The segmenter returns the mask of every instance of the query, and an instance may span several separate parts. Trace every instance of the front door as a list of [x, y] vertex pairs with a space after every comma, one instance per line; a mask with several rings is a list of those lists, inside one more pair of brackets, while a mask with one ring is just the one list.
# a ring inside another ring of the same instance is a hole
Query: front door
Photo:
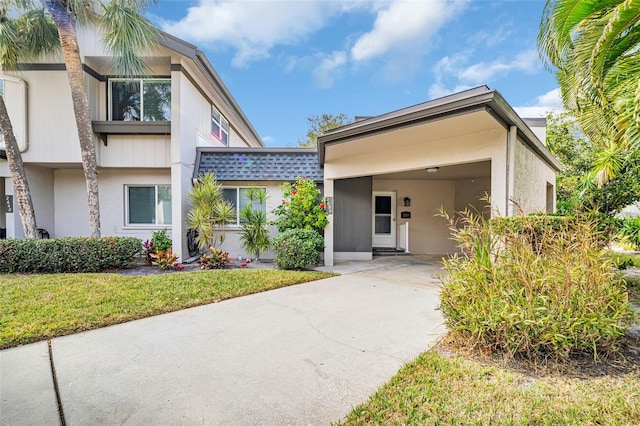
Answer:
[[396, 248], [396, 192], [390, 192], [374, 191], [372, 203], [373, 207], [372, 229], [373, 233], [373, 247], [381, 247]]

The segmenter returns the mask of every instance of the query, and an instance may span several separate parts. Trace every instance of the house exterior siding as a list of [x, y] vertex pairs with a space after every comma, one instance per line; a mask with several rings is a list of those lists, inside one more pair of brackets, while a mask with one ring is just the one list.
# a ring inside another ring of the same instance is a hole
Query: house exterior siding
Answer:
[[[515, 172], [513, 199], [525, 213], [544, 212], [548, 211], [547, 200], [547, 185], [551, 185], [555, 191], [555, 171], [543, 162], [529, 149], [520, 141], [516, 144], [514, 164]], [[549, 210], [555, 210], [555, 192], [552, 196], [553, 207]]]

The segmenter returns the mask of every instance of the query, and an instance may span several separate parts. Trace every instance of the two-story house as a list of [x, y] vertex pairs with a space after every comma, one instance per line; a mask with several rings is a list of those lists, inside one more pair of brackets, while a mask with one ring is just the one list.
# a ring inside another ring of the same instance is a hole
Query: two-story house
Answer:
[[[239, 209], [248, 202], [246, 192], [249, 186], [265, 187], [270, 198], [264, 209], [268, 213], [281, 202], [280, 184], [302, 175], [313, 179], [323, 188], [329, 211], [329, 225], [324, 229], [326, 265], [342, 259], [371, 259], [374, 250], [398, 250], [419, 254], [444, 254], [456, 251], [447, 222], [436, 214], [441, 208], [451, 214], [471, 206], [488, 215], [513, 215], [513, 200], [527, 212], [555, 210], [555, 173], [561, 166], [545, 146], [545, 120], [523, 120], [497, 91], [482, 86], [374, 117], [367, 117], [319, 136], [317, 150], [265, 148], [262, 141], [203, 53], [194, 46], [164, 33], [156, 51], [143, 57], [152, 71], [149, 76], [116, 76], [96, 34], [85, 30], [78, 35], [90, 102], [98, 161], [102, 234], [132, 236], [147, 240], [154, 230], [169, 229], [174, 249], [184, 259], [188, 258], [187, 231], [188, 196], [194, 179], [204, 172], [213, 172], [224, 187], [224, 197]], [[62, 58], [50, 58], [21, 64], [18, 71], [0, 76], [0, 84], [24, 159], [39, 226], [53, 237], [89, 235], [86, 191], [70, 91]], [[12, 201], [13, 187], [6, 160], [0, 160], [0, 226], [9, 238], [22, 238], [22, 224]], [[246, 257], [239, 240], [240, 221], [229, 224], [224, 248], [233, 256]], [[490, 195], [492, 209], [487, 211], [485, 197]]]
[[[79, 31], [78, 38], [86, 78], [97, 153], [102, 234], [106, 236], [133, 236], [148, 240], [153, 230], [168, 229], [180, 254], [185, 253], [187, 193], [191, 190], [197, 147], [263, 147], [261, 139], [205, 56], [197, 47], [163, 33], [157, 50], [144, 58], [151, 71], [149, 75], [124, 77], [115, 73], [95, 31]], [[52, 57], [29, 63], [21, 63], [17, 71], [0, 75], [0, 84], [25, 164], [39, 227], [45, 229], [52, 237], [85, 236], [89, 233], [85, 182], [69, 86], [62, 57]], [[6, 160], [0, 160], [0, 228], [6, 229], [6, 238], [19, 238], [24, 236], [20, 219], [12, 199], [13, 187]]]

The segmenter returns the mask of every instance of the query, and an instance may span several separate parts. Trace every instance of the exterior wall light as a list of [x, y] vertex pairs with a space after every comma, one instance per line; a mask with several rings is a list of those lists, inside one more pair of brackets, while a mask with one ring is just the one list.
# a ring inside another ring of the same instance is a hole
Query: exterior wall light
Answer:
[[438, 172], [440, 168], [438, 167], [430, 167], [425, 169], [426, 171], [426, 172], [430, 173], [434, 173]]
[[404, 197], [404, 206], [410, 206], [411, 204], [411, 199], [408, 197]]

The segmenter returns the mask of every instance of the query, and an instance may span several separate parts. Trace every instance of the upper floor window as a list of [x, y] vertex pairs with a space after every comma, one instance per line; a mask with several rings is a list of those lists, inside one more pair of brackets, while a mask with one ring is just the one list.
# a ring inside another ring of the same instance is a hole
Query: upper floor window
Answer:
[[109, 86], [110, 112], [110, 120], [117, 121], [171, 121], [171, 79], [149, 78], [136, 78], [134, 79], [109, 79]]
[[224, 144], [228, 146], [229, 144], [229, 123], [221, 113], [212, 105], [212, 128], [211, 133]]

